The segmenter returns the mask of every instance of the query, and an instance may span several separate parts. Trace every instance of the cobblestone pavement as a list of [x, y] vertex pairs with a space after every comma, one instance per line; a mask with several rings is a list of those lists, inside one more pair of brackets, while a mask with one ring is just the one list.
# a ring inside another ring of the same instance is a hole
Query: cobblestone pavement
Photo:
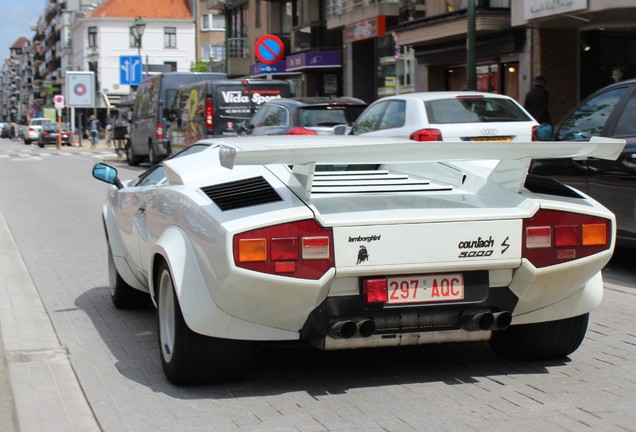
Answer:
[[[0, 430], [12, 431], [9, 416], [20, 431], [369, 431], [636, 431], [636, 288], [636, 270], [629, 270], [634, 257], [626, 261], [627, 282], [611, 277], [602, 306], [592, 313], [587, 336], [579, 350], [565, 361], [516, 363], [497, 358], [485, 344], [448, 344], [397, 349], [384, 349], [344, 352], [322, 352], [311, 349], [263, 347], [256, 352], [249, 375], [240, 382], [178, 388], [168, 383], [162, 373], [157, 345], [155, 310], [117, 311], [110, 303], [106, 269], [106, 246], [98, 213], [105, 194], [105, 186], [89, 178], [93, 160], [81, 158], [48, 158], [41, 164], [17, 164], [0, 158], [0, 327], [4, 341], [5, 381], [0, 365], [0, 392], [14, 395], [8, 400], [0, 398]], [[122, 166], [122, 175], [136, 175]]]

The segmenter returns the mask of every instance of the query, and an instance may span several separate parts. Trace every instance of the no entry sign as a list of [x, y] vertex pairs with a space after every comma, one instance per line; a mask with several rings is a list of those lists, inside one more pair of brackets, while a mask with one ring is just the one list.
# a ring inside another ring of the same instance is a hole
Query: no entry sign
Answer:
[[274, 35], [269, 34], [261, 37], [257, 40], [255, 47], [255, 52], [256, 56], [262, 63], [270, 65], [270, 64], [274, 64], [280, 61], [284, 55], [284, 45], [281, 39]]

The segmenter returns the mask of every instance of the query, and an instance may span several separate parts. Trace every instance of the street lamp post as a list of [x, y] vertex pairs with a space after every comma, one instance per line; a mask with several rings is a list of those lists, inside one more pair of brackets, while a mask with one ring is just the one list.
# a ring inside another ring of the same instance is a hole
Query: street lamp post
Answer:
[[[145, 29], [146, 24], [140, 15], [134, 19], [133, 25], [129, 26], [135, 39], [135, 44], [138, 50], [138, 54], [141, 59], [141, 45], [142, 39]], [[144, 74], [143, 71], [143, 58], [142, 61], [142, 78]]]

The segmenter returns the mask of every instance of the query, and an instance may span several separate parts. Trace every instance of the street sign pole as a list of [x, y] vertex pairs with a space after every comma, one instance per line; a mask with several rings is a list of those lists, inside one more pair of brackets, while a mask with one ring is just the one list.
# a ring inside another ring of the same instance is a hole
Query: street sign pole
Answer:
[[62, 130], [61, 126], [62, 116], [62, 109], [65, 103], [63, 95], [55, 95], [53, 99], [54, 99], [54, 105], [57, 111], [57, 123], [58, 128], [57, 143], [57, 148], [61, 150], [62, 142]]

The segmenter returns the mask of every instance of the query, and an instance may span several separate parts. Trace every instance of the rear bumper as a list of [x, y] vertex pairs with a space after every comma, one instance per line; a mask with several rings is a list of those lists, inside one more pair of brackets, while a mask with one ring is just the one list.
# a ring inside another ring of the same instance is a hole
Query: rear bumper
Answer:
[[[364, 304], [360, 295], [329, 297], [311, 312], [300, 333], [300, 339], [310, 342], [322, 349], [338, 349], [355, 348], [363, 346], [380, 346], [407, 345], [429, 343], [428, 338], [424, 333], [434, 333], [433, 340], [445, 341], [447, 331], [453, 341], [487, 340], [490, 336], [490, 331], [498, 329], [496, 323], [480, 327], [470, 320], [474, 317], [489, 314], [507, 313], [509, 318], [519, 299], [506, 287], [489, 288], [487, 272], [473, 272], [470, 290], [479, 290], [485, 294], [474, 301], [458, 304], [415, 305], [408, 307]], [[474, 332], [481, 333], [477, 337]]]

